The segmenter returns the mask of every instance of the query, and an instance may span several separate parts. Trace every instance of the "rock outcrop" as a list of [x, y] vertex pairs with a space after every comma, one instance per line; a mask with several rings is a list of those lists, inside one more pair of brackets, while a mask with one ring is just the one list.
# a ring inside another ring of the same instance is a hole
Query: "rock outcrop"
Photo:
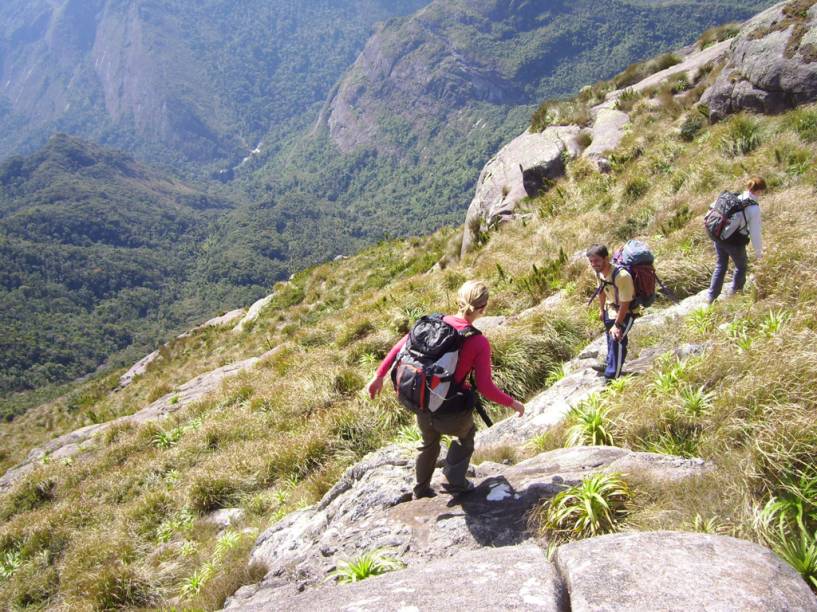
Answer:
[[[702, 473], [709, 468], [702, 460], [634, 452], [613, 447], [576, 447], [547, 452], [513, 466], [485, 463], [475, 468], [477, 489], [456, 499], [441, 494], [433, 498], [411, 501], [415, 451], [411, 448], [392, 446], [367, 456], [361, 463], [350, 468], [319, 504], [288, 516], [259, 537], [251, 559], [268, 565], [268, 575], [260, 585], [239, 590], [228, 604], [228, 608], [243, 609], [267, 605], [293, 595], [300, 589], [319, 585], [337, 565], [339, 560], [352, 558], [366, 551], [379, 548], [391, 549], [412, 568], [464, 551], [513, 546], [532, 539], [527, 517], [538, 503], [593, 472], [610, 471], [641, 479], [680, 479]], [[432, 483], [439, 487], [441, 475]]]
[[265, 297], [260, 299], [253, 303], [246, 313], [235, 326], [232, 331], [235, 333], [240, 333], [244, 331], [246, 327], [255, 321], [259, 316], [262, 310], [271, 302], [274, 297], [274, 294], [270, 294]]
[[782, 112], [801, 104], [817, 100], [817, 2], [813, 0], [795, 0], [779, 4], [761, 13], [746, 23], [732, 44], [729, 60], [715, 82], [702, 96], [701, 103], [708, 106], [710, 120], [717, 121], [730, 114], [745, 110], [770, 114]]
[[574, 158], [582, 151], [577, 141], [581, 129], [576, 126], [553, 126], [538, 134], [527, 131], [503, 147], [484, 167], [479, 176], [475, 196], [467, 211], [462, 249], [463, 255], [470, 249], [481, 226], [494, 224], [508, 219], [512, 216], [517, 203], [526, 196], [536, 197], [547, 186], [547, 182], [563, 175], [565, 170], [565, 160]]
[[794, 569], [766, 548], [750, 542], [728, 537], [694, 533], [666, 532], [645, 532], [609, 535], [564, 545], [556, 551], [553, 561], [565, 583], [572, 612], [595, 610], [732, 610], [751, 611], [817, 610], [817, 599]]
[[[606, 349], [606, 341], [603, 334], [583, 349], [578, 356], [565, 364], [566, 376], [527, 402], [525, 416], [521, 418], [508, 418], [479, 433], [477, 437], [477, 445], [524, 444], [533, 437], [561, 423], [573, 407], [589, 397], [593, 393], [601, 391], [604, 387], [603, 379], [590, 367], [604, 356]], [[650, 327], [661, 328], [673, 319], [681, 317], [706, 304], [705, 291], [666, 309], [647, 314], [639, 319], [637, 325], [640, 330]], [[681, 357], [702, 350], [701, 346], [682, 346], [669, 348], [653, 348], [641, 350], [638, 358], [625, 363], [625, 372], [640, 373], [649, 368], [656, 358], [668, 350], [674, 350]]]
[[124, 388], [131, 384], [137, 376], [141, 376], [146, 372], [149, 365], [159, 357], [160, 352], [159, 350], [155, 350], [138, 361], [124, 374], [119, 378], [119, 387]]
[[428, 611], [445, 609], [496, 610], [520, 609], [553, 612], [578, 612], [626, 610], [658, 610], [811, 611], [817, 610], [817, 599], [794, 570], [762, 546], [728, 537], [683, 532], [649, 532], [608, 535], [558, 547], [551, 563], [542, 549], [532, 543], [459, 552], [450, 557], [413, 565], [399, 571], [347, 585], [330, 585], [300, 593], [282, 593], [274, 600], [242, 603], [241, 610], [268, 610], [272, 604], [276, 609], [321, 611], [398, 610]]

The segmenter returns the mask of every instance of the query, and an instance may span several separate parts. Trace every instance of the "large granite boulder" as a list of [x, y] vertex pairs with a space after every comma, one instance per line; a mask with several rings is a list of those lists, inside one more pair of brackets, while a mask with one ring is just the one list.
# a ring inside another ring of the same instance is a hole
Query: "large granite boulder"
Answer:
[[710, 120], [717, 121], [729, 114], [745, 110], [769, 114], [781, 112], [801, 104], [817, 100], [817, 0], [796, 0], [779, 4], [761, 13], [746, 23], [732, 45], [730, 59], [714, 83], [702, 96], [701, 103], [708, 106]]
[[[577, 447], [547, 452], [513, 466], [485, 463], [475, 468], [476, 490], [456, 498], [441, 494], [433, 498], [411, 500], [416, 450], [407, 447], [392, 446], [372, 454], [351, 468], [319, 504], [292, 514], [260, 536], [252, 553], [252, 560], [265, 564], [270, 569], [262, 584], [239, 590], [226, 606], [242, 609], [289, 596], [307, 587], [314, 588], [327, 578], [340, 560], [353, 558], [364, 552], [382, 548], [390, 549], [412, 568], [465, 551], [517, 545], [532, 539], [527, 517], [535, 506], [569, 485], [576, 484], [589, 474], [601, 471], [617, 472], [640, 479], [675, 480], [701, 474], [711, 468], [701, 460], [635, 452], [613, 447]], [[439, 490], [442, 476], [438, 472], [432, 484]]]
[[276, 610], [345, 611], [380, 610], [496, 610], [523, 609], [559, 612], [568, 610], [565, 588], [553, 565], [547, 562], [544, 552], [536, 545], [525, 544], [500, 548], [486, 548], [458, 553], [455, 557], [436, 560], [353, 584], [336, 586], [332, 585], [302, 593], [287, 593], [275, 598], [242, 604], [241, 609], [249, 611]]
[[478, 227], [493, 224], [512, 217], [517, 203], [526, 196], [537, 196], [547, 185], [548, 181], [563, 175], [565, 170], [565, 158], [575, 158], [581, 151], [578, 141], [580, 130], [579, 126], [552, 126], [539, 133], [525, 132], [503, 147], [484, 167], [479, 176], [475, 195], [469, 207], [466, 218], [462, 249], [463, 255], [472, 247]]
[[616, 534], [588, 539], [559, 547], [550, 563], [542, 549], [532, 543], [457, 552], [449, 557], [432, 560], [352, 584], [340, 585], [325, 583], [311, 590], [270, 593], [240, 603], [241, 610], [377, 611], [486, 610], [542, 610], [551, 612], [630, 611], [676, 611], [703, 610], [744, 612], [791, 611], [817, 611], [817, 598], [792, 568], [762, 546], [729, 537], [683, 532], [645, 532]]
[[817, 611], [817, 599], [796, 571], [766, 548], [750, 542], [733, 538], [696, 533], [666, 532], [645, 532], [608, 535], [565, 545], [557, 549], [553, 559], [568, 590], [571, 611], [657, 610], [790, 611]]

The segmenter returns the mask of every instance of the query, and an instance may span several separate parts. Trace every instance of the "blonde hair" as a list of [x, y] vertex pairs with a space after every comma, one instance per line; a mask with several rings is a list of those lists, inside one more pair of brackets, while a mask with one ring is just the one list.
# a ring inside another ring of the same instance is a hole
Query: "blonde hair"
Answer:
[[746, 183], [746, 189], [752, 192], [765, 191], [767, 187], [765, 180], [759, 176], [752, 176]]
[[489, 294], [488, 288], [482, 281], [466, 281], [460, 288], [458, 292], [458, 304], [461, 310], [465, 314], [470, 314], [479, 309], [487, 305]]

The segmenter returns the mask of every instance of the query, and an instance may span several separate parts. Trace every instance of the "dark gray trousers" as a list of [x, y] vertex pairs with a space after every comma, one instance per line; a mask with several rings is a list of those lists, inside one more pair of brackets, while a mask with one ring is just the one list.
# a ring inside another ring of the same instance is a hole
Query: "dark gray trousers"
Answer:
[[711, 303], [720, 295], [724, 281], [728, 266], [729, 259], [731, 258], [735, 266], [731, 292], [736, 292], [742, 290], [745, 284], [748, 265], [748, 259], [745, 245], [738, 245], [716, 241], [713, 241], [717, 256], [716, 264], [713, 273], [708, 294], [708, 301]]
[[450, 484], [456, 487], [463, 486], [466, 481], [466, 474], [471, 456], [474, 450], [474, 442], [476, 430], [472, 411], [468, 410], [451, 414], [417, 413], [417, 422], [422, 435], [422, 444], [419, 448], [420, 452], [416, 462], [416, 475], [417, 483], [415, 490], [420, 491], [430, 486], [430, 482], [440, 453], [440, 439], [443, 434], [456, 436], [459, 440], [451, 441], [446, 458], [446, 464], [443, 471]]

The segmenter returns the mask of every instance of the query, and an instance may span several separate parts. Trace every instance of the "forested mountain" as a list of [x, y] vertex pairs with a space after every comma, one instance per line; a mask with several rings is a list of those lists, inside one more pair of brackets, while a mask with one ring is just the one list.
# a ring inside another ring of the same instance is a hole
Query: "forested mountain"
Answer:
[[[525, 128], [540, 99], [576, 91], [580, 85], [610, 75], [634, 61], [691, 41], [709, 25], [745, 17], [768, 1], [625, 0], [532, 2], [516, 0], [399, 0], [291, 1], [155, 0], [11, 0], [0, 5], [0, 152], [33, 152], [57, 129], [127, 151], [135, 160], [70, 137], [57, 137], [31, 157], [13, 157], [4, 164], [0, 205], [0, 247], [3, 348], [0, 392], [68, 380], [90, 371], [129, 345], [133, 352], [153, 346], [173, 329], [254, 300], [287, 274], [386, 237], [426, 232], [461, 220], [482, 164], [505, 142]], [[163, 173], [147, 169], [161, 163]]]
[[280, 136], [299, 124], [311, 105], [322, 102], [335, 82], [363, 47], [375, 22], [418, 9], [428, 0], [241, 0], [129, 0], [7, 0], [0, 4], [0, 156], [27, 151], [41, 145], [57, 129], [137, 153], [145, 159], [175, 162], [191, 173], [238, 162], [262, 140]]
[[33, 388], [47, 383], [62, 382], [91, 371], [112, 354], [134, 344], [134, 350], [146, 350], [160, 336], [200, 315], [221, 307], [221, 303], [252, 299], [252, 288], [207, 281], [206, 274], [197, 267], [197, 260], [205, 249], [210, 223], [233, 205], [228, 201], [207, 195], [190, 186], [137, 163], [132, 158], [60, 134], [31, 157], [12, 157], [0, 166], [0, 392]]
[[517, 0], [434, 1], [410, 17], [396, 18], [376, 32], [330, 96], [308, 136], [269, 159], [243, 180], [250, 185], [251, 197], [258, 199], [270, 194], [301, 198], [298, 209], [307, 209], [312, 201], [326, 202], [346, 219], [344, 240], [336, 250], [360, 235], [368, 239], [431, 231], [441, 225], [459, 222], [483, 163], [502, 145], [525, 128], [535, 105], [546, 99], [574, 93], [584, 84], [609, 77], [631, 63], [690, 43], [709, 26], [747, 17], [772, 2], [675, 0], [666, 2], [619, 0], [530, 2]]

